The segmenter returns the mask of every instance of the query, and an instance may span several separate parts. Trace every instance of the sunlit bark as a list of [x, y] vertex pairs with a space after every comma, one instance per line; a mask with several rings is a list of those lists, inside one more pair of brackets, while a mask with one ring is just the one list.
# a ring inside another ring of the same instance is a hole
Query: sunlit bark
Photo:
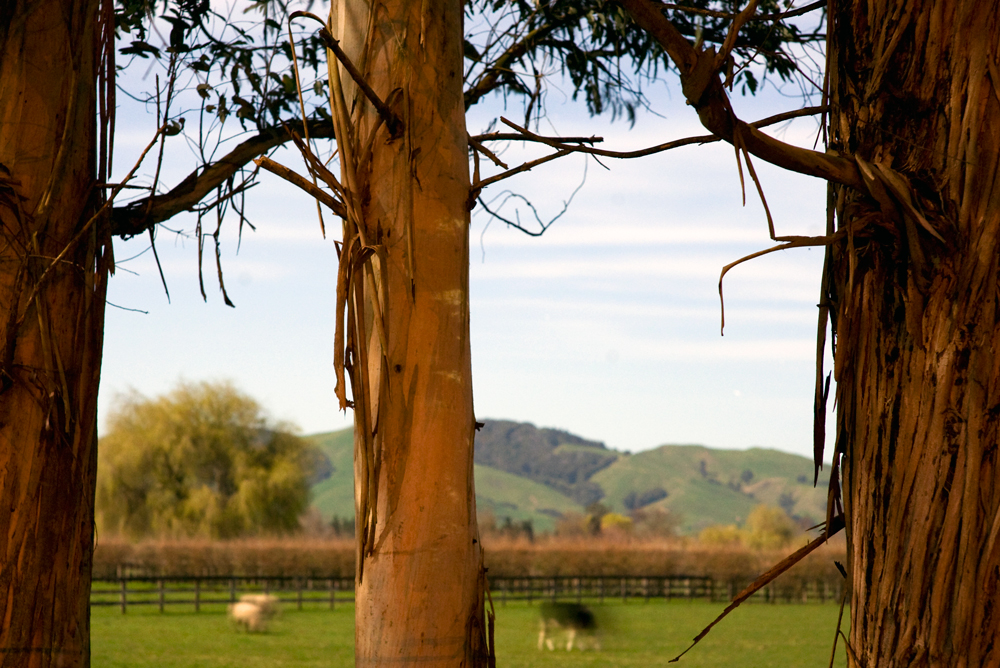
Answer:
[[838, 443], [845, 451], [844, 467], [853, 597], [850, 643], [861, 666], [994, 666], [1000, 664], [1000, 590], [1000, 488], [997, 465], [1000, 410], [1000, 322], [998, 272], [1000, 252], [1000, 5], [997, 1], [883, 1], [835, 5], [831, 30], [833, 133], [834, 146], [874, 165], [892, 168], [911, 182], [913, 203], [946, 242], [935, 240], [897, 195], [892, 207], [848, 189], [841, 191], [840, 227], [856, 226], [854, 239], [835, 248], [833, 304], [837, 315]]
[[[482, 557], [477, 531], [473, 482], [473, 415], [469, 329], [468, 272], [469, 176], [462, 82], [462, 4], [456, 0], [423, 3], [395, 0], [373, 4], [349, 0], [334, 10], [333, 30], [374, 90], [403, 122], [394, 138], [385, 123], [368, 142], [378, 114], [340, 69], [352, 114], [354, 156], [343, 153], [347, 138], [340, 142], [341, 159], [358, 165], [353, 187], [367, 244], [382, 248], [370, 260], [372, 282], [358, 278], [350, 300], [378, 285], [386, 345], [384, 352], [370, 300], [365, 310], [364, 341], [347, 342], [354, 365], [351, 383], [355, 401], [358, 526], [363, 538], [357, 585], [356, 665], [472, 666], [485, 664]], [[364, 545], [364, 529], [371, 525], [371, 541]], [[367, 373], [368, 384], [361, 388], [360, 373]]]
[[100, 220], [83, 229], [95, 212], [97, 25], [98, 1], [16, 0], [0, 7], [0, 317], [0, 588], [0, 666], [88, 666], [90, 657], [89, 600], [93, 539], [93, 505], [96, 468], [96, 406], [100, 366], [107, 262]]

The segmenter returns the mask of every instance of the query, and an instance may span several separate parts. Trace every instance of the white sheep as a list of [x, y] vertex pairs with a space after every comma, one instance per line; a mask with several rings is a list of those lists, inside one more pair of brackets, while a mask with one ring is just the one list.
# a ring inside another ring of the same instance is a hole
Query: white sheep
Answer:
[[280, 612], [279, 599], [275, 596], [267, 594], [245, 594], [240, 596], [240, 602], [251, 603], [259, 607], [263, 616], [265, 621], [274, 617]]
[[230, 617], [238, 627], [242, 627], [248, 632], [264, 632], [267, 628], [267, 622], [269, 618], [260, 606], [254, 603], [240, 600], [242, 601], [228, 605], [228, 613]]

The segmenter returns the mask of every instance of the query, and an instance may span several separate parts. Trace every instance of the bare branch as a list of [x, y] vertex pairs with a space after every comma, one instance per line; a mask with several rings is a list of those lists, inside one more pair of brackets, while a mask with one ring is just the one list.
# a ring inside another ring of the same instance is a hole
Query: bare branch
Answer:
[[[824, 7], [828, 4], [828, 0], [817, 0], [817, 1], [799, 8], [776, 14], [759, 15], [749, 19], [752, 21], [778, 21], [806, 14]], [[661, 6], [666, 9], [728, 20], [734, 20], [737, 15], [732, 13], [684, 6], [664, 2]]]
[[[717, 69], [722, 69], [726, 64], [732, 50], [735, 45], [739, 32], [744, 24], [755, 15], [758, 0], [750, 0], [746, 8], [736, 15], [730, 27], [729, 31], [720, 51], [716, 56], [715, 64]], [[727, 76], [726, 86], [732, 83], [732, 73]]]
[[382, 118], [393, 137], [398, 137], [402, 130], [402, 123], [400, 119], [380, 97], [374, 91], [361, 73], [354, 65], [344, 51], [340, 48], [339, 42], [324, 28], [319, 31], [320, 36], [329, 50], [335, 55], [358, 86], [376, 109], [378, 114]]
[[324, 20], [318, 16], [308, 11], [294, 11], [289, 16], [289, 22], [297, 18], [307, 18], [315, 20], [323, 26], [318, 33], [328, 50], [332, 52], [372, 104], [385, 123], [393, 137], [397, 137], [402, 128], [401, 120], [377, 94], [368, 83], [364, 76], [341, 48], [338, 40], [334, 38], [327, 28]]
[[572, 150], [560, 150], [553, 154], [531, 161], [525, 163], [517, 167], [483, 180], [473, 185], [474, 192], [477, 192], [489, 185], [523, 172], [528, 171], [534, 167], [569, 154], [573, 152]]
[[[194, 209], [212, 191], [257, 157], [290, 140], [290, 132], [302, 133], [302, 121], [297, 120], [288, 122], [283, 126], [273, 126], [241, 143], [222, 158], [194, 171], [170, 191], [162, 195], [155, 195], [135, 201], [126, 206], [113, 208], [110, 233], [125, 238], [135, 236], [181, 212]], [[334, 138], [333, 125], [328, 121], [310, 120], [310, 135], [314, 138]]]
[[[484, 154], [488, 158], [497, 166], [503, 169], [509, 169], [509, 166], [497, 157], [493, 152], [488, 149], [480, 142], [470, 136], [469, 139], [469, 143], [476, 152]], [[478, 181], [478, 161], [477, 164], [477, 173], [476, 178]]]
[[725, 322], [725, 314], [723, 292], [723, 280], [728, 271], [738, 265], [753, 259], [778, 251], [796, 248], [815, 246], [828, 246], [845, 237], [847, 233], [845, 229], [830, 234], [816, 237], [798, 236], [776, 237], [775, 240], [780, 241], [778, 245], [752, 253], [724, 266], [721, 272], [718, 285], [722, 315], [720, 333], [724, 332]]
[[[672, 149], [695, 144], [705, 144], [721, 141], [720, 137], [713, 135], [703, 135], [684, 138], [633, 151], [617, 151], [563, 143], [554, 138], [542, 137], [507, 121], [504, 122], [519, 129], [519, 133], [495, 133], [497, 139], [506, 138], [544, 143], [558, 149], [584, 153], [596, 156], [624, 159], [638, 158]], [[756, 128], [765, 127], [800, 117], [824, 113], [827, 109], [823, 106], [814, 106], [785, 112], [753, 122], [750, 126]], [[579, 138], [567, 138], [562, 141], [575, 141]], [[593, 140], [602, 140], [600, 137]]]
[[733, 610], [755, 593], [768, 584], [826, 542], [831, 537], [844, 528], [845, 524], [845, 519], [843, 515], [837, 515], [833, 520], [824, 530], [823, 534], [787, 557], [760, 576], [738, 595], [734, 599], [715, 620], [714, 620], [697, 635], [690, 646], [679, 655], [668, 662], [671, 663], [676, 662], [710, 632], [711, 629]]
[[470, 136], [470, 139], [481, 142], [488, 141], [502, 141], [506, 140], [527, 141], [538, 141], [542, 143], [547, 143], [550, 141], [555, 141], [562, 144], [585, 143], [593, 144], [605, 141], [602, 137], [595, 136], [585, 137], [550, 137], [546, 136], [542, 139], [535, 139], [530, 136], [526, 136], [522, 133], [514, 133], [495, 132], [486, 134]]
[[292, 170], [276, 162], [265, 156], [260, 156], [253, 161], [256, 165], [273, 173], [303, 190], [332, 210], [337, 215], [343, 218], [347, 218], [347, 210], [344, 204]]
[[866, 192], [865, 184], [855, 162], [842, 156], [803, 149], [769, 137], [736, 117], [717, 74], [714, 48], [698, 52], [661, 12], [662, 6], [650, 0], [620, 0], [640, 28], [650, 33], [668, 53], [679, 69], [685, 98], [697, 109], [702, 124], [715, 135], [730, 143], [742, 142], [743, 147], [750, 153], [782, 168], [839, 183]]
[[[62, 262], [67, 254], [80, 242], [89, 231], [92, 225], [107, 213], [117, 195], [133, 177], [149, 152], [156, 144], [161, 134], [167, 129], [167, 124], [165, 123], [158, 128], [132, 168], [119, 185], [113, 189], [102, 206], [87, 221], [53, 260], [35, 282], [31, 292], [26, 301], [25, 311], [17, 317], [15, 330], [23, 321], [27, 314], [30, 307], [55, 266]], [[11, 311], [12, 318], [16, 311]]]
[[536, 43], [550, 35], [556, 26], [545, 25], [532, 30], [520, 40], [510, 45], [489, 67], [472, 86], [465, 91], [464, 95], [466, 111], [482, 98], [498, 87], [500, 76], [505, 72], [509, 71], [513, 63], [525, 56]]

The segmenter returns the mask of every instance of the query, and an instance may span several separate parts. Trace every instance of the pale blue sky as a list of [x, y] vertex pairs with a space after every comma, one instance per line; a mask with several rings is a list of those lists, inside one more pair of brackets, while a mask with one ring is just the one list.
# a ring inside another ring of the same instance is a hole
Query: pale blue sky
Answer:
[[[619, 449], [640, 450], [666, 443], [696, 443], [725, 448], [770, 447], [810, 456], [813, 362], [822, 249], [784, 251], [739, 266], [726, 277], [726, 333], [720, 338], [717, 282], [722, 265], [771, 245], [762, 208], [751, 183], [743, 208], [734, 152], [728, 144], [689, 147], [638, 160], [589, 162], [586, 182], [566, 212], [541, 239], [529, 237], [489, 219], [477, 210], [471, 225], [471, 295], [473, 368], [476, 412], [479, 418], [505, 418], [565, 429]], [[248, 196], [248, 212], [257, 232], [246, 229], [237, 255], [235, 217], [223, 224], [223, 269], [235, 310], [224, 306], [218, 290], [211, 244], [206, 247], [205, 282], [209, 303], [202, 302], [197, 283], [197, 254], [194, 239], [160, 230], [157, 246], [170, 290], [168, 305], [150, 252], [123, 263], [149, 246], [147, 237], [115, 245], [120, 270], [110, 283], [110, 302], [147, 313], [108, 309], [100, 410], [107, 411], [115, 395], [132, 387], [149, 396], [167, 391], [179, 380], [228, 379], [259, 400], [274, 417], [295, 422], [307, 433], [343, 428], [351, 419], [336, 410], [332, 362], [336, 259], [332, 237], [321, 239], [313, 202], [267, 173]], [[663, 84], [650, 95], [660, 118], [644, 113], [634, 125], [587, 117], [580, 106], [551, 93], [542, 132], [603, 135], [606, 147], [627, 150], [704, 132], [693, 111]], [[822, 234], [826, 185], [815, 179], [794, 176], [755, 161], [779, 234]], [[483, 194], [488, 200], [507, 187], [527, 196], [546, 217], [556, 214], [583, 178], [585, 157], [571, 156], [497, 185]], [[118, 120], [117, 170], [126, 170], [151, 135], [155, 121], [137, 109], [124, 108]], [[754, 100], [735, 99], [736, 113], [751, 121], [801, 104], [771, 91]], [[789, 141], [812, 147], [817, 121], [808, 119], [773, 130]], [[173, 186], [190, 168], [181, 151], [165, 163], [163, 181]], [[473, 134], [506, 110], [496, 104], [472, 112], [467, 125]], [[193, 232], [193, 216], [169, 220], [168, 227]], [[511, 146], [503, 156], [512, 165], [523, 155]], [[140, 171], [142, 182], [151, 182], [154, 161]], [[295, 164], [287, 152], [276, 159]]]

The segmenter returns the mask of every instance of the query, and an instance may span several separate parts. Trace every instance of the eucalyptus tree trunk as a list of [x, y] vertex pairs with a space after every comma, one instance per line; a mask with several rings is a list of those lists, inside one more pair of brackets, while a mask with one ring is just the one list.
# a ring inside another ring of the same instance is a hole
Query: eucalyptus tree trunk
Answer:
[[[462, 3], [458, 0], [432, 2], [340, 0], [332, 10], [330, 28], [377, 96], [386, 102], [400, 123], [385, 123], [342, 66], [331, 70], [332, 89], [344, 88], [343, 122], [337, 132], [348, 210], [341, 261], [340, 297], [347, 300], [348, 336], [346, 346], [356, 424], [355, 470], [359, 551], [356, 596], [356, 665], [485, 666], [487, 648], [484, 630], [484, 574], [476, 520], [473, 480], [473, 415], [468, 288], [469, 171], [463, 97]], [[347, 291], [344, 277], [353, 272], [354, 279]]]
[[844, 451], [844, 489], [852, 582], [851, 665], [869, 666], [1000, 666], [1000, 485], [997, 448], [1000, 441], [1000, 316], [998, 276], [1000, 217], [1000, 2], [993, 0], [831, 2], [830, 51], [832, 148], [857, 156], [871, 195], [838, 187], [839, 228], [851, 230], [850, 238], [833, 249], [832, 301], [836, 332], [838, 450]]
[[93, 541], [93, 505], [96, 470], [96, 415], [108, 257], [97, 220], [86, 226], [95, 214], [96, 108], [99, 31], [97, 0], [13, 0], [0, 6], [0, 303], [0, 590], [0, 666], [88, 666], [90, 658], [89, 599]]

